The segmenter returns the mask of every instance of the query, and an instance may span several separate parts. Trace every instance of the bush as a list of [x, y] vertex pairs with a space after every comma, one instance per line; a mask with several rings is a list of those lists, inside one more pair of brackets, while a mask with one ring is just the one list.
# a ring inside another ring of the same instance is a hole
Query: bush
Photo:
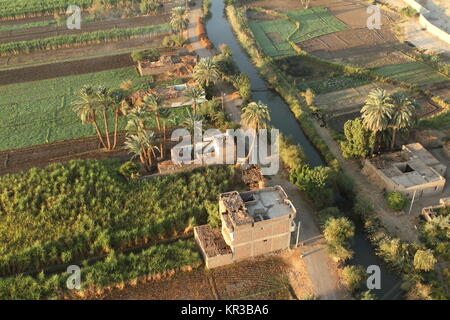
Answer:
[[360, 295], [360, 300], [376, 300], [376, 298], [374, 294], [369, 290], [365, 291]]
[[325, 207], [333, 202], [332, 195], [333, 197], [331, 186], [332, 172], [331, 168], [320, 166], [312, 168], [308, 165], [301, 165], [291, 172], [290, 177], [291, 182], [297, 186], [300, 190], [304, 192], [308, 199], [314, 203], [317, 208], [321, 208]]
[[357, 118], [353, 120], [348, 120], [344, 125], [344, 129], [345, 141], [341, 141], [340, 144], [343, 156], [348, 159], [356, 159], [365, 158], [370, 152], [374, 141], [373, 136], [368, 130], [364, 128], [361, 118]]
[[425, 271], [430, 271], [434, 269], [435, 264], [437, 261], [433, 254], [430, 250], [417, 250], [414, 256], [414, 266], [416, 270]]
[[167, 36], [163, 38], [162, 45], [164, 47], [183, 47], [186, 42], [185, 38], [181, 35], [177, 34], [172, 34], [174, 35]]
[[121, 165], [119, 169], [119, 173], [123, 176], [128, 179], [135, 179], [139, 177], [140, 164], [137, 163], [132, 161], [127, 161]]
[[143, 60], [153, 61], [157, 61], [160, 57], [160, 52], [156, 49], [146, 49], [148, 50], [138, 51], [134, 51], [131, 53], [131, 57], [134, 62], [137, 62]]
[[348, 240], [354, 236], [355, 229], [354, 225], [348, 218], [344, 217], [340, 217], [338, 218], [331, 218], [326, 221], [324, 227], [324, 236], [327, 242], [328, 243], [338, 245], [346, 245]]
[[208, 223], [210, 227], [215, 228], [220, 228], [221, 226], [221, 219], [219, 211], [219, 207], [217, 201], [214, 202], [210, 201], [206, 201], [205, 204], [205, 208], [208, 214]]
[[302, 150], [298, 145], [294, 143], [291, 137], [286, 138], [281, 132], [279, 136], [280, 137], [279, 142], [280, 157], [284, 165], [287, 169], [290, 172], [302, 165], [306, 163], [304, 154]]
[[342, 269], [341, 276], [341, 281], [348, 290], [353, 291], [354, 291], [360, 287], [365, 277], [366, 273], [363, 267], [361, 266], [346, 266]]
[[400, 11], [400, 13], [404, 16], [408, 17], [412, 17], [418, 15], [418, 13], [415, 9], [410, 6], [409, 6], [402, 8]]
[[396, 191], [394, 192], [390, 192], [387, 196], [387, 203], [390, 209], [394, 210], [395, 211], [400, 211], [404, 209], [406, 207], [407, 203], [407, 198], [403, 196], [400, 192]]

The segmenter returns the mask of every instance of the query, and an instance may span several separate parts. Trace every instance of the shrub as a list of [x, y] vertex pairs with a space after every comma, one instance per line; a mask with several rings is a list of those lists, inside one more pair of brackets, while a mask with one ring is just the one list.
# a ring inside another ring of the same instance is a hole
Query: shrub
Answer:
[[280, 133], [279, 138], [280, 136], [279, 143], [280, 157], [283, 163], [289, 172], [293, 171], [293, 170], [302, 165], [306, 163], [304, 154], [302, 150], [298, 145], [294, 143], [291, 137], [287, 137]]
[[410, 6], [409, 6], [402, 8], [400, 11], [400, 13], [404, 16], [408, 17], [412, 17], [418, 15], [418, 13], [415, 9]]
[[221, 219], [219, 211], [219, 207], [217, 201], [214, 202], [210, 201], [206, 201], [205, 204], [205, 208], [208, 214], [208, 224], [213, 228], [220, 228], [221, 226]]
[[348, 120], [344, 125], [344, 129], [345, 141], [341, 141], [340, 144], [343, 156], [348, 159], [353, 159], [365, 158], [370, 152], [374, 142], [373, 136], [368, 130], [364, 128], [361, 118], [357, 118], [353, 120]]
[[331, 218], [326, 221], [324, 227], [324, 236], [328, 243], [339, 245], [346, 245], [348, 240], [354, 236], [355, 228], [352, 222], [348, 218], [344, 217], [337, 218]]
[[369, 290], [365, 291], [360, 295], [360, 300], [376, 300], [376, 298], [374, 294]]
[[177, 34], [173, 34], [163, 38], [162, 45], [164, 47], [183, 47], [186, 42], [185, 38], [181, 35]]
[[119, 169], [119, 173], [123, 176], [128, 179], [135, 179], [139, 177], [140, 164], [137, 163], [132, 161], [127, 161], [121, 165]]
[[406, 206], [407, 202], [407, 198], [403, 196], [400, 192], [397, 191], [388, 193], [387, 198], [387, 203], [389, 207], [390, 208], [395, 211], [399, 211], [403, 210]]
[[434, 269], [435, 264], [437, 261], [433, 254], [430, 250], [417, 250], [414, 256], [414, 266], [416, 270], [426, 271], [430, 271]]
[[138, 51], [134, 51], [131, 53], [131, 57], [134, 62], [137, 62], [143, 60], [153, 61], [157, 61], [160, 57], [160, 52], [156, 49], [146, 49], [148, 50]]
[[365, 271], [363, 267], [361, 266], [346, 266], [342, 269], [341, 276], [341, 281], [348, 290], [353, 291], [354, 291], [360, 287], [365, 277]]
[[332, 172], [331, 168], [320, 166], [312, 168], [308, 165], [301, 165], [291, 172], [290, 177], [291, 182], [297, 186], [300, 190], [304, 192], [308, 199], [312, 201], [318, 208], [322, 208], [333, 202], [332, 195], [331, 184]]

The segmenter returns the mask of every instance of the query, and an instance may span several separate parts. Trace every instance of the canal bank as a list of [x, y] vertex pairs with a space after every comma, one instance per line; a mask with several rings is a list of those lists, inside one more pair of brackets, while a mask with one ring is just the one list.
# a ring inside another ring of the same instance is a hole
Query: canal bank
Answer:
[[[271, 90], [260, 74], [258, 70], [252, 63], [247, 54], [241, 47], [237, 41], [229, 23], [225, 16], [223, 0], [212, 0], [212, 5], [210, 11], [210, 16], [206, 23], [206, 29], [210, 40], [217, 47], [221, 44], [227, 44], [233, 52], [233, 57], [240, 70], [248, 75], [251, 81], [252, 87], [252, 96], [253, 100], [262, 102], [268, 105], [270, 109], [272, 118], [271, 124], [287, 136], [291, 136], [298, 145], [300, 145], [312, 166], [326, 165], [320, 154], [308, 139], [288, 106], [278, 93]], [[355, 253], [351, 263], [358, 264], [367, 267], [371, 265], [376, 265], [380, 267], [381, 275], [381, 289], [372, 291], [381, 299], [400, 299], [403, 293], [400, 289], [401, 279], [387, 268], [383, 262], [375, 253], [374, 249], [366, 237], [359, 224], [354, 240], [353, 247]], [[306, 218], [299, 214], [297, 219], [302, 220]]]

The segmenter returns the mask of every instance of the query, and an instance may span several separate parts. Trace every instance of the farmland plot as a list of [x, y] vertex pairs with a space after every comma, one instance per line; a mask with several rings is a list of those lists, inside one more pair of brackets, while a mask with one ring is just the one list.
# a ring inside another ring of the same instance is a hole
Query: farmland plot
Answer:
[[249, 25], [255, 36], [255, 37], [265, 53], [271, 56], [276, 56], [296, 53], [287, 42], [288, 38], [297, 43], [323, 35], [347, 29], [345, 24], [332, 16], [326, 8], [319, 7], [304, 10], [288, 11], [287, 15], [300, 23], [300, 28], [296, 31], [296, 25], [287, 19], [264, 21], [251, 21]]
[[[77, 92], [83, 85], [101, 85], [107, 87], [117, 87], [122, 81], [129, 80], [133, 81], [134, 86], [146, 85], [148, 79], [140, 78], [133, 67], [119, 69], [87, 74], [10, 85], [0, 86], [0, 135], [2, 139], [0, 143], [0, 150], [10, 149], [87, 136], [96, 135], [93, 127], [89, 125], [83, 125], [72, 109], [71, 105], [77, 98]], [[183, 108], [176, 108], [173, 115], [184, 112]], [[124, 128], [125, 120], [121, 119], [120, 128]]]
[[242, 187], [242, 182], [232, 166], [217, 166], [198, 169], [193, 171], [141, 180], [128, 181], [118, 174], [120, 163], [116, 158], [102, 161], [73, 161], [51, 165], [43, 169], [33, 169], [22, 173], [0, 177], [0, 205], [2, 209], [2, 218], [0, 222], [0, 276], [44, 269], [51, 265], [73, 262], [90, 257], [107, 253], [114, 249], [121, 249], [175, 238], [187, 234], [196, 225], [206, 223], [208, 216], [206, 206], [210, 203], [216, 203], [218, 194]]
[[407, 63], [381, 67], [373, 69], [373, 71], [383, 76], [406, 82], [420, 86], [428, 86], [436, 83], [448, 81], [450, 85], [450, 79], [434, 70], [425, 64], [418, 62], [411, 62]]

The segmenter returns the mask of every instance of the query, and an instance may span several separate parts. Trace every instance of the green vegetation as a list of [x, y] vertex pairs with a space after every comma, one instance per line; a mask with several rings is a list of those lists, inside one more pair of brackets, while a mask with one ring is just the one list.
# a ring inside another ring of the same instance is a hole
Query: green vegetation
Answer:
[[113, 41], [120, 39], [128, 39], [140, 36], [147, 35], [166, 33], [170, 31], [169, 24], [151, 25], [150, 26], [120, 29], [101, 30], [93, 32], [89, 32], [78, 34], [56, 36], [48, 38], [36, 39], [27, 41], [13, 42], [0, 44], [0, 56], [2, 56], [14, 54], [27, 53], [39, 50], [50, 50], [60, 48], [65, 48], [76, 45], [98, 43]]
[[137, 62], [143, 60], [153, 61], [157, 61], [160, 57], [161, 56], [159, 50], [155, 49], [148, 49], [139, 51], [134, 51], [131, 53], [131, 57], [134, 62]]
[[57, 24], [56, 23], [56, 21], [52, 20], [48, 20], [44, 21], [41, 21], [23, 24], [6, 25], [0, 26], [0, 32], [17, 30], [22, 29], [26, 29], [31, 28], [48, 26]]
[[332, 172], [331, 168], [321, 166], [312, 168], [307, 165], [301, 165], [291, 172], [290, 178], [291, 182], [297, 186], [300, 190], [304, 192], [307, 198], [313, 202], [316, 207], [321, 208], [325, 207], [331, 204], [332, 200]]
[[449, 130], [450, 128], [450, 111], [448, 111], [428, 119], [421, 119], [418, 123], [418, 128], [421, 129], [426, 129], [445, 130]]
[[319, 7], [315, 7], [303, 10], [289, 11], [284, 14], [290, 19], [284, 19], [264, 21], [253, 21], [248, 24], [262, 49], [267, 55], [272, 56], [291, 54], [296, 52], [287, 41], [289, 40], [296, 43], [301, 42], [323, 35], [347, 29], [346, 25], [330, 14], [326, 8]]
[[[22, 17], [30, 15], [35, 15], [35, 16], [47, 14], [51, 14], [55, 12], [65, 12], [68, 6], [74, 4], [82, 8], [90, 7], [94, 0], [16, 0], [12, 1], [8, 0], [2, 0], [0, 3], [0, 18], [13, 17]], [[106, 0], [106, 2], [111, 4], [117, 2], [117, 0]]]
[[204, 205], [205, 201], [217, 201], [217, 194], [237, 188], [240, 183], [232, 167], [209, 167], [183, 173], [142, 180], [127, 180], [119, 174], [120, 164], [118, 160], [111, 159], [103, 161], [73, 161], [51, 165], [43, 169], [33, 169], [19, 174], [0, 176], [0, 206], [2, 210], [0, 248], [0, 275], [14, 274], [27, 271], [37, 271], [50, 265], [71, 263], [90, 257], [104, 254], [114, 250], [177, 237], [189, 232], [195, 225], [206, 223], [208, 216]]
[[418, 15], [418, 13], [415, 9], [410, 6], [406, 6], [400, 10], [400, 14], [407, 17], [412, 17]]
[[[194, 241], [179, 241], [168, 244], [155, 245], [138, 253], [124, 254], [116, 254], [112, 250], [105, 259], [90, 266], [81, 266], [81, 292], [74, 292], [83, 296], [93, 292], [97, 294], [105, 289], [114, 285], [122, 285], [139, 280], [147, 281], [153, 278], [159, 278], [179, 270], [188, 270], [196, 267], [201, 264], [201, 259]], [[63, 298], [65, 292], [67, 279], [71, 275], [65, 272], [48, 277], [42, 272], [36, 277], [19, 275], [14, 277], [0, 278], [0, 299], [18, 300]]]
[[[358, 289], [361, 285], [364, 279], [365, 279], [366, 273], [365, 269], [361, 266], [346, 266], [342, 269], [341, 274], [341, 281], [347, 289], [351, 291], [352, 292]], [[374, 300], [372, 299], [363, 299], [366, 300]]]
[[336, 91], [343, 90], [348, 88], [352, 88], [364, 85], [370, 82], [368, 78], [364, 76], [359, 77], [354, 75], [339, 74], [326, 78], [301, 82], [297, 83], [299, 90], [306, 90], [309, 88], [313, 90], [317, 94], [323, 94]]
[[128, 179], [135, 179], [139, 177], [139, 172], [140, 166], [138, 163], [131, 161], [126, 161], [126, 162], [122, 164], [119, 168], [118, 172], [124, 177]]
[[403, 210], [406, 206], [408, 201], [407, 202], [407, 198], [403, 196], [400, 192], [396, 191], [388, 193], [387, 198], [387, 203], [389, 207], [390, 208], [395, 211], [399, 211]]
[[[0, 115], [0, 134], [2, 138], [0, 145], [0, 150], [18, 148], [63, 140], [95, 135], [94, 127], [82, 124], [80, 120], [71, 107], [72, 103], [78, 99], [77, 93], [85, 84], [109, 87], [118, 87], [123, 81], [131, 80], [133, 84], [133, 90], [147, 89], [156, 85], [151, 78], [140, 78], [133, 67], [123, 68], [94, 73], [17, 84], [13, 84], [0, 87], [0, 104], [2, 111]], [[185, 108], [176, 108], [171, 110], [173, 119], [182, 118], [185, 112]], [[122, 116], [119, 121], [119, 130], [123, 130], [126, 121]], [[110, 121], [110, 128], [114, 127], [114, 121]], [[99, 123], [99, 127], [103, 129], [103, 124]], [[164, 83], [161, 85], [170, 85], [170, 83]]]
[[361, 118], [356, 118], [356, 119], [347, 121], [344, 125], [344, 129], [345, 141], [340, 141], [340, 145], [342, 152], [343, 156], [348, 159], [354, 158], [355, 159], [363, 158], [367, 157], [372, 149], [373, 145], [373, 136], [363, 125]]
[[417, 250], [414, 256], [414, 266], [417, 270], [428, 271], [433, 270], [435, 265], [437, 261], [433, 254], [430, 250]]
[[449, 81], [449, 78], [443, 75], [432, 69], [432, 68], [421, 62], [410, 62], [406, 63], [386, 66], [381, 67], [372, 69], [375, 73], [385, 77], [391, 78], [400, 81], [405, 82], [419, 86], [425, 86], [444, 81]]
[[330, 255], [337, 261], [345, 261], [351, 258], [353, 254], [352, 250], [350, 249], [350, 245], [349, 240], [354, 237], [355, 230], [354, 223], [345, 217], [339, 217], [337, 218], [333, 217], [328, 219], [327, 219], [323, 227], [323, 233], [325, 238], [327, 242], [327, 250]]

